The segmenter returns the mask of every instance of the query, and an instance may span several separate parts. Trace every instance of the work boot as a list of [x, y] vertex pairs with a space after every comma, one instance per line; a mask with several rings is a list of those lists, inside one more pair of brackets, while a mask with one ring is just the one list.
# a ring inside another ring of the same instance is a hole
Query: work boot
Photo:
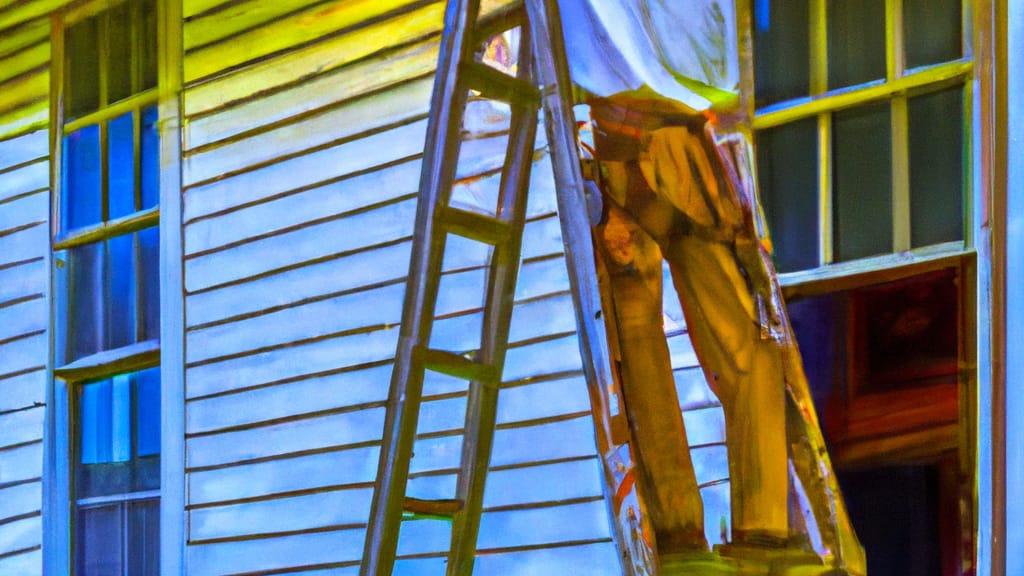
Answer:
[[716, 547], [716, 551], [735, 562], [738, 575], [781, 576], [826, 576], [833, 569], [826, 566], [823, 560], [809, 547], [808, 543], [789, 539], [757, 531], [743, 532], [735, 531], [731, 542]]
[[736, 566], [731, 559], [723, 557], [716, 552], [705, 550], [696, 549], [688, 551], [673, 552], [660, 555], [660, 563], [659, 576], [737, 576]]

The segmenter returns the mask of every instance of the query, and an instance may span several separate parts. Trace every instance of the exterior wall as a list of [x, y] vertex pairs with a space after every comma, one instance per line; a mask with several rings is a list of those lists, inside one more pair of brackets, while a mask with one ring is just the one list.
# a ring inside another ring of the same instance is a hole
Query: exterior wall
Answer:
[[[384, 3], [374, 7], [378, 22], [353, 21], [354, 9], [332, 10], [330, 2], [273, 21], [227, 42], [186, 52], [184, 110], [186, 118], [184, 172], [187, 434], [190, 575], [257, 570], [356, 566], [362, 552], [411, 241], [418, 177], [443, 4]], [[619, 570], [606, 522], [586, 396], [579, 361], [550, 183], [540, 179], [531, 207], [520, 287], [505, 378], [513, 386], [503, 398], [494, 459], [495, 468], [538, 461], [549, 464], [493, 472], [485, 506], [508, 509], [484, 513], [479, 547], [500, 552], [480, 559], [481, 573], [520, 570], [557, 574], [582, 561], [590, 573], [613, 573]], [[420, 497], [453, 497], [465, 403], [463, 382], [429, 379], [410, 491]], [[453, 290], [438, 309], [451, 317], [436, 324], [435, 333], [455, 349], [475, 347], [465, 336], [479, 327], [484, 252], [466, 242], [452, 241], [446, 261], [444, 287]], [[420, 557], [401, 561], [395, 573], [425, 574], [443, 571], [449, 524], [425, 521], [405, 524], [398, 553]], [[500, 150], [490, 141], [466, 149], [463, 176], [501, 166]], [[186, 21], [185, 43], [223, 25], [223, 13]], [[288, 38], [290, 44], [264, 47], [266, 38]], [[251, 63], [239, 60], [275, 50], [269, 58]], [[306, 18], [317, 23], [315, 33], [302, 27]], [[216, 66], [238, 66], [224, 75]]]
[[[43, 440], [47, 382], [49, 310], [48, 287], [49, 140], [45, 125], [48, 114], [48, 92], [49, 26], [26, 29], [17, 34], [0, 34], [0, 574], [36, 574], [41, 572]], [[6, 15], [0, 12], [0, 29]]]
[[[182, 185], [185, 343], [185, 377], [186, 573], [194, 575], [330, 569], [355, 574], [362, 551], [413, 230], [418, 177], [444, 3], [397, 0], [358, 2], [183, 0]], [[583, 381], [550, 172], [542, 141], [538, 151], [512, 333], [499, 410], [499, 426], [481, 526], [479, 573], [619, 573], [619, 562], [610, 537], [586, 389]], [[35, 0], [0, 10], [0, 574], [41, 574], [44, 403], [48, 386], [49, 266], [49, 17], [59, 2]], [[678, 309], [670, 305], [671, 347], [685, 406], [692, 444], [701, 444], [697, 479], [706, 483], [708, 526], [716, 540], [720, 518], [728, 516], [725, 452], [720, 410], [703, 382]], [[452, 497], [461, 444], [466, 384], [429, 374], [409, 493], [419, 497]], [[434, 345], [468, 350], [477, 345], [466, 336], [479, 329], [486, 253], [469, 242], [452, 239], [446, 261]], [[449, 524], [419, 520], [404, 524], [396, 574], [442, 573]], [[495, 189], [504, 144], [494, 136], [468, 144], [460, 161], [460, 198], [469, 203]], [[483, 113], [480, 133], [501, 124]]]

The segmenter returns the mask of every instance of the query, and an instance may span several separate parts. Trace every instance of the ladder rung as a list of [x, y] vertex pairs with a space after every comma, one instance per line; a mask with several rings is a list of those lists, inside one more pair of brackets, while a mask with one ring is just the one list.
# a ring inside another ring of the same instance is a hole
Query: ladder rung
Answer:
[[485, 97], [525, 106], [538, 106], [540, 102], [540, 90], [534, 85], [503, 73], [485, 64], [477, 62], [464, 63], [463, 71], [468, 87], [478, 91]]
[[450, 232], [464, 237], [495, 246], [504, 242], [510, 235], [510, 224], [493, 217], [452, 207], [446, 207], [441, 214], [444, 227]]
[[456, 499], [443, 499], [431, 500], [414, 498], [405, 496], [403, 506], [403, 511], [417, 516], [428, 517], [451, 518], [459, 511], [463, 508], [463, 501]]
[[424, 367], [433, 371], [438, 372], [471, 381], [484, 382], [493, 382], [496, 378], [495, 370], [493, 366], [478, 363], [453, 352], [441, 350], [421, 348]]

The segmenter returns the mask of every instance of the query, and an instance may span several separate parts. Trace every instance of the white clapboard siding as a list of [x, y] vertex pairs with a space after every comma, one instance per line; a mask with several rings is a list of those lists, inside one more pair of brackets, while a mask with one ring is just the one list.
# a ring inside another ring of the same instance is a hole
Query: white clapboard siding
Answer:
[[234, 173], [315, 147], [355, 137], [362, 133], [380, 131], [403, 121], [410, 116], [428, 113], [429, 95], [433, 84], [432, 78], [428, 77], [399, 85], [382, 93], [369, 95], [346, 103], [342, 106], [304, 117], [294, 122], [190, 154], [185, 158], [184, 184], [188, 186], [227, 174]]
[[12, 485], [18, 483], [39, 482], [42, 474], [42, 441], [8, 448], [0, 452], [0, 485]]
[[238, 465], [195, 471], [190, 474], [189, 499], [192, 506], [197, 508], [210, 505], [285, 495], [327, 488], [333, 488], [372, 483], [375, 478], [379, 446], [358, 446], [353, 448], [339, 449]]
[[435, 38], [397, 49], [380, 58], [364, 60], [256, 99], [242, 102], [216, 113], [195, 117], [184, 129], [184, 142], [186, 150], [192, 150], [258, 130], [269, 125], [281, 124], [296, 116], [305, 115], [343, 101], [371, 95], [398, 83], [430, 75], [436, 65], [438, 44]]
[[8, 201], [17, 197], [48, 189], [49, 183], [49, 171], [50, 167], [48, 157], [44, 157], [30, 161], [31, 162], [3, 173], [4, 188], [0, 190], [0, 202]]
[[417, 188], [421, 164], [418, 158], [362, 172], [350, 177], [345, 176], [311, 188], [301, 188], [294, 192], [272, 197], [262, 202], [246, 204], [212, 218], [194, 220], [185, 230], [186, 253], [191, 254], [226, 248], [254, 237], [280, 231], [312, 221], [362, 208], [368, 205], [383, 202], [414, 193]]
[[335, 178], [376, 167], [421, 153], [427, 121], [422, 120], [383, 132], [370, 135], [364, 140], [347, 141], [324, 148], [317, 148], [298, 156], [288, 157], [264, 166], [223, 179], [189, 189], [185, 197], [185, 220], [189, 221], [306, 187], [325, 183]]
[[31, 109], [38, 105], [32, 100], [47, 97], [49, 42], [43, 40], [0, 60], [0, 78], [0, 574], [41, 574], [42, 442], [44, 430], [49, 313], [46, 260], [48, 246], [49, 180], [48, 135], [45, 129], [18, 134], [46, 122], [46, 118]]
[[[185, 0], [184, 186], [186, 325], [186, 417], [189, 525], [188, 573], [219, 574], [271, 571], [349, 574], [359, 562], [374, 478], [413, 233], [419, 172], [443, 3], [393, 0], [340, 3], [311, 0], [287, 0], [273, 5], [253, 1]], [[544, 129], [539, 131], [520, 273], [481, 532], [479, 574], [618, 573], [619, 565], [609, 531], [586, 386], [583, 378]], [[427, 373], [409, 486], [410, 495], [451, 498], [462, 445], [467, 383], [453, 378]], [[448, 237], [432, 345], [465, 351], [478, 347], [488, 248], [465, 238]], [[507, 107], [476, 99], [459, 159], [453, 203], [478, 211], [493, 212], [507, 143]], [[451, 525], [419, 520], [402, 525], [396, 574], [442, 574]], [[714, 455], [721, 442], [720, 424], [704, 390], [687, 394], [684, 405], [704, 408], [686, 417], [703, 449]], [[670, 307], [672, 356], [682, 388], [699, 381], [680, 313]], [[485, 2], [487, 12], [508, 5], [508, 1]]]
[[270, 538], [190, 544], [186, 553], [189, 576], [221, 576], [225, 574], [257, 573], [296, 567], [320, 567], [343, 564], [356, 565], [352, 559], [361, 556], [366, 529], [357, 528], [293, 534], [285, 534]]
[[7, 413], [16, 410], [22, 410], [32, 406], [42, 406], [45, 398], [46, 375], [44, 370], [36, 370], [18, 375], [5, 377], [0, 381], [0, 412]]

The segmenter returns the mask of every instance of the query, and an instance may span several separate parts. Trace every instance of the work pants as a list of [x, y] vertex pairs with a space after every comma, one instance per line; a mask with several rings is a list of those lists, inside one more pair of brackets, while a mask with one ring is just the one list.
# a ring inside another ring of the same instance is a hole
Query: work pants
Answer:
[[597, 230], [599, 252], [608, 271], [619, 335], [623, 399], [633, 438], [639, 492], [661, 553], [704, 547], [703, 508], [687, 444], [662, 323], [662, 258], [668, 261], [693, 346], [711, 388], [719, 396], [725, 415], [731, 488], [733, 540], [748, 534], [780, 539], [788, 537], [788, 471], [783, 360], [779, 342], [764, 336], [755, 288], [759, 271], [746, 269], [736, 244], [753, 238], [753, 230], [745, 230], [740, 205], [725, 180], [723, 167], [702, 128], [667, 126], [625, 137], [604, 133], [599, 120], [595, 140], [602, 167], [606, 217]]

